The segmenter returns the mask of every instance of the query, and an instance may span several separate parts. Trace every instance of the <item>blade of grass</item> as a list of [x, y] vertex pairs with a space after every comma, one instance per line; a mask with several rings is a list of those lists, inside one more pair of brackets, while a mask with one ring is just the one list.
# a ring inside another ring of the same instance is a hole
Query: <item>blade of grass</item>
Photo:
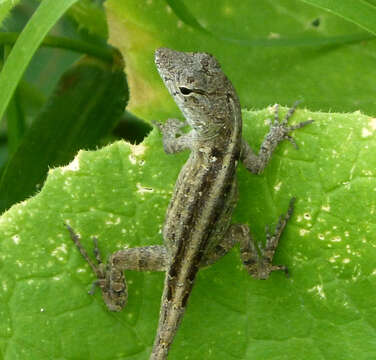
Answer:
[[44, 0], [35, 12], [25, 27], [13, 48], [0, 74], [0, 99], [0, 123], [12, 96], [23, 74], [32, 57], [48, 32], [71, 5], [79, 0]]
[[356, 0], [358, 1], [350, 0], [300, 0], [311, 5], [318, 7], [341, 17], [347, 20], [356, 24], [362, 28], [375, 35], [376, 35], [376, 7], [373, 5], [363, 0]]

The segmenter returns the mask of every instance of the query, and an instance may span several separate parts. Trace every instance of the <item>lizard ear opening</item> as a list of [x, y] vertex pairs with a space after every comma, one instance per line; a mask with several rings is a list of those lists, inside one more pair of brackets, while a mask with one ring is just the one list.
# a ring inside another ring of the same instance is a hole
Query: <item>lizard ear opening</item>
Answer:
[[192, 93], [194, 91], [190, 89], [185, 87], [179, 87], [179, 89], [181, 93], [182, 94], [184, 95], [188, 95]]

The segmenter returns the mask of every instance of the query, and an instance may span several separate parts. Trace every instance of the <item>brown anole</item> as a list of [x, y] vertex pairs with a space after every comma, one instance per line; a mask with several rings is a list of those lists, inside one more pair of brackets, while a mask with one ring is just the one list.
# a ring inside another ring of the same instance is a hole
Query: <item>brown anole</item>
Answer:
[[[264, 169], [277, 145], [285, 139], [296, 145], [289, 133], [312, 122], [312, 119], [289, 127], [286, 123], [295, 110], [296, 104], [291, 108], [284, 119], [280, 121], [276, 107], [274, 119], [257, 155], [242, 137], [242, 121], [240, 103], [234, 87], [222, 71], [218, 62], [212, 55], [205, 53], [180, 52], [161, 47], [155, 54], [155, 64], [166, 86], [185, 117], [186, 123], [172, 118], [164, 124], [157, 124], [163, 135], [163, 144], [166, 153], [175, 153], [186, 149], [190, 149], [190, 156], [181, 170], [167, 211], [163, 228], [164, 245], [133, 248], [118, 251], [109, 256], [107, 263], [103, 263], [95, 241], [95, 255], [98, 265], [93, 262], [81, 244], [78, 235], [67, 225], [72, 238], [81, 253], [96, 274], [98, 279], [95, 283], [101, 288], [104, 301], [110, 311], [120, 311], [126, 304], [128, 291], [123, 270], [166, 271], [158, 328], [150, 360], [167, 359], [168, 352], [183, 316], [199, 268], [213, 263], [228, 252], [237, 242], [240, 246], [241, 258], [249, 274], [257, 279], [266, 279], [272, 271], [279, 270], [288, 271], [284, 265], [272, 265], [273, 257], [280, 238], [293, 209], [293, 198], [286, 214], [280, 217], [273, 234], [268, 233], [265, 246], [257, 245], [251, 236], [248, 225], [231, 224], [232, 213], [237, 201], [236, 169], [240, 160], [251, 173], [260, 174]], [[181, 128], [189, 124], [190, 132], [184, 133]]]

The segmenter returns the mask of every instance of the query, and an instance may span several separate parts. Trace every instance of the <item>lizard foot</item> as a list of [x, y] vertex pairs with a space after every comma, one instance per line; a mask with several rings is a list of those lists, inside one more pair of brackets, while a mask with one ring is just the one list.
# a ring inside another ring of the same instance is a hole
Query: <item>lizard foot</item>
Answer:
[[119, 270], [113, 265], [114, 260], [111, 255], [107, 264], [103, 262], [98, 246], [98, 240], [95, 236], [93, 239], [94, 245], [94, 253], [97, 264], [92, 261], [85, 249], [82, 245], [79, 237], [69, 225], [65, 224], [65, 225], [69, 232], [71, 238], [77, 247], [81, 254], [97, 276], [97, 280], [93, 282], [93, 286], [89, 292], [89, 294], [93, 295], [97, 286], [102, 290], [102, 296], [107, 307], [111, 311], [121, 311], [125, 306], [127, 302], [127, 287], [123, 271]]
[[289, 276], [288, 269], [285, 265], [273, 265], [272, 263], [275, 252], [284, 229], [293, 212], [295, 200], [295, 198], [291, 198], [288, 210], [285, 214], [280, 216], [278, 222], [276, 226], [273, 234], [271, 234], [268, 225], [266, 228], [266, 242], [263, 247], [259, 242], [258, 247], [258, 261], [253, 263], [248, 270], [251, 276], [257, 279], [267, 279], [273, 271], [284, 271], [287, 277]]
[[315, 120], [310, 120], [304, 121], [292, 126], [287, 126], [289, 118], [291, 118], [300, 102], [301, 101], [296, 101], [293, 105], [289, 110], [284, 119], [280, 122], [279, 113], [279, 108], [278, 104], [275, 105], [274, 114], [274, 121], [270, 123], [270, 132], [268, 135], [272, 141], [278, 143], [284, 140], [290, 141], [295, 148], [298, 149], [298, 145], [296, 143], [294, 139], [289, 133], [294, 130], [301, 128], [311, 123]]
[[168, 154], [176, 153], [190, 147], [191, 139], [188, 133], [184, 133], [183, 128], [189, 125], [186, 121], [181, 121], [177, 119], [168, 119], [165, 123], [153, 122], [153, 125], [159, 129], [163, 136], [163, 143], [164, 151]]
[[175, 138], [183, 135], [185, 133], [181, 130], [188, 125], [186, 121], [181, 121], [177, 119], [171, 118], [170, 118], [164, 123], [162, 123], [154, 121], [152, 122], [154, 126], [155, 126], [161, 131], [163, 135], [165, 135], [169, 137], [175, 137]]

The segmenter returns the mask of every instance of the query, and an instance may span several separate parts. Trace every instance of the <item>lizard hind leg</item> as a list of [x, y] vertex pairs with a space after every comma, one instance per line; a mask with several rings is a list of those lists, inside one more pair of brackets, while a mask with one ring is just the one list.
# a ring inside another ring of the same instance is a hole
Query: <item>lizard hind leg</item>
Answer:
[[113, 253], [108, 257], [108, 261], [104, 263], [98, 248], [98, 242], [97, 238], [93, 237], [94, 245], [94, 253], [97, 264], [91, 259], [82, 245], [79, 237], [70, 226], [66, 224], [68, 230], [73, 241], [83, 257], [90, 266], [97, 277], [89, 294], [93, 294], [96, 287], [101, 288], [103, 300], [110, 311], [121, 311], [127, 303], [128, 293], [124, 270], [149, 271], [166, 271], [169, 259], [166, 247], [161, 245], [154, 245], [143, 247], [127, 248]]
[[98, 240], [95, 236], [93, 239], [94, 245], [94, 253], [97, 264], [94, 263], [81, 243], [80, 238], [69, 225], [65, 224], [70, 234], [71, 238], [77, 247], [83, 257], [92, 269], [95, 274], [96, 274], [97, 278], [93, 283], [89, 294], [93, 295], [96, 287], [99, 287], [102, 291], [102, 296], [107, 308], [111, 311], [120, 311], [126, 306], [128, 295], [124, 272], [112, 266], [111, 256], [109, 261], [107, 264], [103, 263], [101, 255], [98, 246]]
[[266, 242], [264, 246], [260, 244], [256, 247], [255, 242], [250, 233], [249, 228], [243, 229], [243, 236], [239, 238], [241, 255], [244, 264], [249, 274], [256, 279], [267, 279], [273, 271], [284, 271], [287, 277], [288, 275], [288, 270], [286, 266], [282, 265], [273, 265], [272, 263], [274, 255], [280, 239], [288, 221], [292, 215], [295, 201], [295, 198], [291, 198], [288, 210], [284, 215], [281, 215], [272, 235], [270, 232], [269, 227], [266, 228]]
[[286, 266], [282, 265], [273, 265], [272, 261], [281, 236], [286, 225], [292, 214], [295, 200], [296, 199], [292, 197], [288, 210], [285, 214], [280, 216], [279, 220], [272, 235], [267, 226], [266, 237], [266, 242], [264, 246], [256, 243], [251, 234], [248, 225], [242, 224], [232, 224], [228, 229], [223, 239], [211, 253], [206, 254], [200, 266], [207, 266], [212, 264], [223, 256], [233, 247], [235, 243], [239, 243], [242, 261], [248, 272], [251, 276], [257, 279], [267, 279], [273, 271], [284, 271], [288, 277], [288, 270]]

